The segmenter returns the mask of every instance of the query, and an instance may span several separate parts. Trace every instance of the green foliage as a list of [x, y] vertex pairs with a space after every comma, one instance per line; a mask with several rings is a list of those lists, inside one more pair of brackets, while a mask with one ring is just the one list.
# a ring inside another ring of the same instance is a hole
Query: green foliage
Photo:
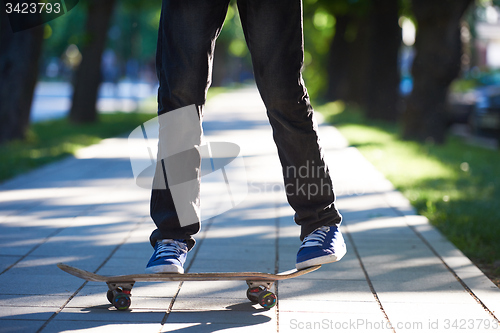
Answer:
[[[411, 141], [400, 140], [397, 126], [381, 122], [366, 121], [359, 111], [347, 109], [337, 103], [331, 103], [319, 108], [339, 129], [352, 145], [357, 147], [365, 157], [379, 169], [410, 201], [420, 214], [424, 215], [448, 237], [457, 247], [478, 264], [486, 264], [493, 268], [493, 263], [500, 258], [500, 243], [498, 239], [500, 231], [498, 203], [500, 199], [500, 175], [496, 167], [500, 164], [500, 154], [496, 151], [469, 146], [458, 137], [450, 137], [445, 145], [424, 144]], [[496, 274], [500, 275], [498, 268]]]
[[[146, 62], [153, 61], [155, 56], [158, 25], [161, 8], [161, 0], [146, 1], [120, 0], [116, 5], [109, 31], [103, 33], [109, 36], [107, 47], [112, 49], [118, 54], [118, 58], [124, 62], [131, 58]], [[85, 22], [87, 14], [87, 5], [86, 1], [80, 1], [77, 7], [68, 13], [46, 24], [42, 60], [42, 64], [46, 64], [50, 58], [62, 58], [64, 53], [68, 46], [74, 44], [81, 49], [86, 39], [85, 32]]]
[[52, 162], [72, 154], [78, 149], [82, 147], [97, 143], [102, 139], [119, 135], [130, 131], [139, 125], [155, 116], [154, 114], [132, 113], [116, 113], [114, 114], [106, 114], [100, 115], [98, 123], [82, 125], [75, 125], [70, 123], [65, 119], [48, 121], [34, 124], [31, 127], [30, 132], [26, 141], [16, 141], [0, 146], [0, 159], [2, 162], [0, 165], [0, 181], [5, 180], [14, 176], [28, 171], [32, 169]]
[[[371, 6], [371, 1], [367, 0], [340, 0], [336, 1], [326, 0], [304, 0], [304, 27], [305, 49], [305, 63], [304, 77], [310, 96], [314, 99], [322, 95], [326, 90], [328, 79], [327, 75], [328, 59], [331, 43], [335, 33], [336, 17], [343, 15], [350, 15], [353, 17], [363, 17], [368, 14]], [[352, 40], [356, 37], [357, 27], [353, 25], [349, 30], [347, 38]]]
[[121, 59], [126, 60], [132, 58], [139, 60], [146, 61], [154, 59], [156, 49], [158, 26], [161, 9], [161, 0], [143, 2], [131, 1], [119, 2], [114, 14], [110, 29], [108, 47], [116, 51]]
[[328, 51], [335, 31], [335, 18], [325, 7], [321, 5], [321, 1], [312, 0], [304, 1], [304, 37], [305, 41], [304, 70], [303, 74], [310, 96], [314, 99], [323, 92], [326, 87], [327, 81], [327, 76], [326, 72]]
[[[45, 38], [43, 49], [43, 57], [46, 59], [52, 57], [60, 57], [69, 45], [82, 43], [83, 39], [85, 24], [86, 10], [85, 6], [82, 6], [82, 1], [75, 8], [66, 14], [46, 24], [46, 31], [44, 38]], [[46, 33], [48, 29], [51, 33]]]
[[238, 57], [244, 57], [249, 55], [245, 40], [244, 34], [243, 32], [239, 14], [235, 2], [233, 2], [228, 8], [224, 24], [217, 41], [219, 43], [223, 43], [229, 45], [228, 49], [231, 55]]

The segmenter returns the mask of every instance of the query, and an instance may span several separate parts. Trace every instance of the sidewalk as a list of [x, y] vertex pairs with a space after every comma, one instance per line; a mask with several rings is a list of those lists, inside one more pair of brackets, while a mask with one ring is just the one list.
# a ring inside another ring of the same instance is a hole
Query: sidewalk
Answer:
[[[133, 290], [132, 305], [130, 311], [118, 312], [106, 301], [106, 284], [84, 281], [63, 272], [55, 266], [59, 261], [105, 275], [142, 273], [152, 251], [147, 239], [154, 226], [149, 217], [149, 191], [134, 185], [126, 138], [106, 139], [99, 144], [80, 150], [78, 156], [45, 167], [0, 185], [0, 332], [258, 332], [500, 332], [500, 290], [421, 216], [417, 216], [405, 198], [330, 126], [320, 126], [320, 135], [335, 184], [338, 206], [344, 217], [342, 228], [348, 244], [348, 254], [340, 262], [325, 266], [313, 273], [274, 284], [279, 304], [268, 312], [246, 300], [246, 283], [237, 281], [137, 283]], [[210, 141], [229, 141], [239, 145], [244, 158], [249, 186], [248, 197], [239, 206], [205, 223], [186, 264], [189, 272], [224, 271], [286, 271], [294, 267], [299, 231], [282, 190], [281, 169], [263, 105], [255, 89], [247, 89], [217, 96], [208, 103], [204, 120], [205, 137]]]

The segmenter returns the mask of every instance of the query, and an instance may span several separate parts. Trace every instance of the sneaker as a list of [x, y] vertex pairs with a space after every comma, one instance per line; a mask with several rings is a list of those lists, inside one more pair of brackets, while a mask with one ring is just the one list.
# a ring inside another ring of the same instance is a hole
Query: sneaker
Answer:
[[158, 241], [155, 245], [155, 250], [146, 267], [146, 273], [184, 273], [183, 266], [186, 260], [188, 249], [186, 242], [182, 240], [165, 239]]
[[296, 268], [299, 270], [312, 266], [325, 264], [339, 261], [346, 253], [346, 246], [342, 235], [339, 229], [335, 226], [324, 226], [317, 229], [304, 238], [297, 254]]

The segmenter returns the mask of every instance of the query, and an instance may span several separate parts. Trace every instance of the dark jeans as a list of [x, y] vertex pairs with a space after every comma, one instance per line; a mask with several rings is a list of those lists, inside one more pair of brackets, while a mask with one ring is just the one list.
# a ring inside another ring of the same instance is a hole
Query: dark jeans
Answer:
[[[341, 224], [341, 216], [335, 207], [332, 183], [319, 144], [311, 106], [301, 73], [303, 59], [302, 0], [237, 0], [238, 7], [245, 36], [251, 55], [256, 83], [265, 105], [282, 166], [288, 202], [295, 211], [295, 222], [301, 226], [301, 239], [320, 226]], [[195, 103], [201, 116], [211, 78], [211, 73], [215, 42], [226, 16], [229, 0], [163, 0], [158, 39], [157, 58], [157, 73], [160, 84], [158, 95], [159, 115]], [[151, 216], [158, 228], [151, 236], [152, 245], [156, 240], [165, 238], [186, 239], [190, 248], [195, 244], [191, 236], [200, 230], [199, 220], [181, 228], [169, 189], [160, 190], [153, 189], [151, 201]]]

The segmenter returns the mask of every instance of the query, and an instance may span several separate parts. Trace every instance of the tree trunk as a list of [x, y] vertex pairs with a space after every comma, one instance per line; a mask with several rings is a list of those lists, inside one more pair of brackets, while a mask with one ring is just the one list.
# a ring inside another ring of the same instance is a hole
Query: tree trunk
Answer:
[[349, 60], [349, 45], [345, 38], [346, 30], [351, 18], [349, 15], [338, 15], [336, 17], [335, 34], [330, 45], [328, 59], [328, 87], [326, 93], [326, 99], [332, 101], [340, 99], [346, 99], [348, 92], [348, 88], [347, 83], [349, 74], [346, 65]]
[[23, 139], [29, 126], [31, 106], [34, 92], [38, 77], [39, 69], [39, 61], [41, 53], [43, 41], [44, 26], [39, 26], [26, 30], [14, 33], [12, 31], [7, 17], [3, 9], [0, 14], [0, 110], [0, 143], [15, 139]]
[[367, 90], [366, 113], [367, 117], [371, 119], [379, 119], [389, 121], [397, 121], [399, 114], [399, 87], [400, 77], [398, 63], [398, 57], [402, 39], [401, 29], [398, 23], [399, 17], [399, 0], [374, 0], [370, 17], [368, 73], [366, 80], [368, 86]]
[[460, 20], [472, 0], [412, 0], [412, 7], [418, 26], [415, 44], [416, 55], [413, 63], [412, 72], [414, 80], [413, 92], [409, 96], [403, 120], [403, 138], [424, 141], [428, 140], [440, 143], [445, 142], [446, 124], [447, 93], [450, 84], [460, 73], [462, 49], [460, 35]]
[[88, 0], [88, 15], [86, 25], [86, 39], [85, 44], [82, 49], [82, 61], [76, 72], [74, 91], [71, 110], [69, 116], [70, 121], [74, 123], [85, 123], [97, 121], [97, 112], [96, 105], [99, 87], [102, 80], [101, 73], [101, 61], [107, 38], [107, 33], [113, 10], [116, 0]]
[[349, 13], [342, 15], [337, 15], [336, 19], [335, 34], [330, 45], [328, 60], [328, 88], [325, 98], [332, 101], [337, 100], [343, 100], [350, 103], [354, 103], [360, 106], [365, 106], [367, 101], [367, 67], [370, 56], [368, 52], [369, 30], [368, 21], [365, 15], [357, 15]]
[[359, 16], [353, 18], [348, 29], [355, 32], [348, 32], [349, 38], [353, 38], [348, 45], [348, 62], [344, 65], [348, 67], [346, 101], [353, 103], [363, 108], [366, 108], [368, 87], [368, 68], [371, 56], [369, 46], [370, 45], [369, 40], [370, 22], [367, 15]]

